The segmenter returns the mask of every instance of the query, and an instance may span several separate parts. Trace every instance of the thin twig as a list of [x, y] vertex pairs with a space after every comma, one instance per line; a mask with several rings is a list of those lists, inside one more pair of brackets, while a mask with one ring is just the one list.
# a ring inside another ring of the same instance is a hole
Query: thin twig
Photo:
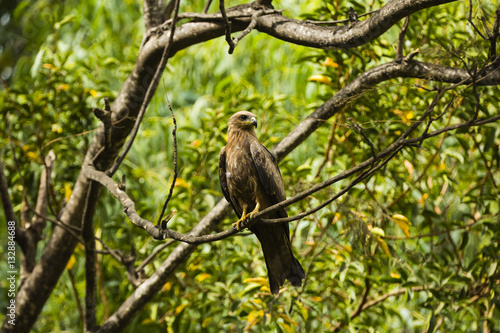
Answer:
[[472, 8], [473, 10], [472, 0], [469, 0], [469, 13], [468, 20], [470, 24], [471, 24], [474, 29], [483, 39], [487, 40], [489, 39], [480, 32], [480, 31], [474, 23], [472, 19]]
[[354, 129], [356, 133], [360, 134], [368, 145], [370, 146], [372, 157], [374, 157], [373, 162], [374, 164], [377, 161], [375, 157], [376, 153], [374, 145], [364, 132], [364, 130], [362, 126], [357, 123], [350, 117], [347, 119], [349, 123], [347, 127]]
[[166, 242], [156, 249], [145, 259], [141, 263], [135, 270], [136, 274], [140, 274], [140, 272], [142, 272], [145, 266], [149, 263], [161, 252], [166, 248], [175, 242], [175, 240], [171, 240], [167, 242]]
[[326, 164], [328, 160], [335, 136], [335, 131], [337, 123], [334, 119], [330, 132], [327, 144], [323, 158], [323, 159], [314, 176], [314, 178], [318, 178], [323, 168]]
[[203, 10], [202, 13], [205, 14], [207, 13], [212, 2], [212, 0], [207, 0], [207, 2], [206, 2]]
[[[161, 229], [163, 226], [161, 222], [165, 211], [172, 196], [178, 174], [177, 167], [177, 139], [176, 135], [177, 127], [176, 119], [168, 97], [168, 95], [166, 95], [168, 106], [172, 116], [173, 122], [174, 127], [172, 131], [173, 141], [173, 147], [174, 169], [174, 174], [167, 198], [163, 205], [162, 210], [159, 217], [157, 221], [156, 227]], [[176, 211], [177, 210], [173, 210], [172, 212], [166, 220], [165, 223], [172, 218]]]
[[74, 293], [78, 312], [83, 323], [85, 322], [85, 316], [81, 303], [80, 297], [78, 291], [76, 287], [76, 283], [75, 278], [73, 272], [69, 269], [67, 269], [73, 293]]
[[397, 48], [396, 60], [398, 60], [399, 61], [403, 59], [404, 55], [404, 42], [407, 29], [409, 24], [410, 16], [407, 16], [399, 34]]
[[157, 67], [154, 75], [148, 87], [142, 103], [129, 139], [122, 151], [112, 166], [107, 172], [108, 175], [112, 176], [118, 169], [130, 149], [137, 134], [148, 104], [155, 91], [155, 87], [161, 76], [164, 68], [168, 60], [173, 43], [173, 39], [176, 27], [176, 23], [178, 19], [179, 5], [180, 0], [175, 0], [174, 15], [171, 27], [170, 35], [168, 44], [164, 47], [160, 62]]
[[233, 53], [235, 46], [235, 44], [231, 36], [231, 23], [228, 19], [225, 8], [224, 0], [219, 0], [219, 7], [222, 18], [225, 28], [225, 37], [229, 47], [228, 53], [231, 54]]
[[[259, 17], [264, 15], [268, 13], [265, 11], [259, 11], [252, 14], [251, 21], [250, 23], [236, 38], [232, 39], [234, 47], [229, 49], [229, 54], [233, 53], [234, 49], [240, 40], [250, 33], [256, 26], [258, 21], [258, 17]], [[278, 11], [276, 12], [280, 12], [282, 11]]]

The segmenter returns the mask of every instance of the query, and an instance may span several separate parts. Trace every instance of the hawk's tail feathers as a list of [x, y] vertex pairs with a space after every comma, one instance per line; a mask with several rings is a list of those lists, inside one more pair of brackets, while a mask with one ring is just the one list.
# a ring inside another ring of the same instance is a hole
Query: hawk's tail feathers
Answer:
[[281, 225], [275, 224], [261, 225], [253, 226], [252, 230], [260, 241], [263, 251], [269, 278], [270, 289], [273, 294], [278, 294], [280, 288], [285, 282], [288, 279], [293, 286], [300, 287], [305, 276], [304, 271], [298, 260], [293, 256], [289, 235]]

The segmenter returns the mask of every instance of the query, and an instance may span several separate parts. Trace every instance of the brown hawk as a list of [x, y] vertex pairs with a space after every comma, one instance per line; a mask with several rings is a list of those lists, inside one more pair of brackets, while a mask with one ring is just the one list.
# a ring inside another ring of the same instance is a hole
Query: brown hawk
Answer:
[[[219, 158], [219, 175], [222, 191], [225, 197], [231, 204], [240, 220], [232, 225], [240, 231], [240, 223], [259, 211], [282, 201], [286, 199], [283, 181], [275, 158], [258, 140], [254, 130], [257, 125], [256, 115], [247, 111], [240, 111], [231, 116], [228, 123], [228, 141], [226, 146], [222, 148]], [[262, 247], [267, 268], [271, 292], [275, 294], [279, 294], [279, 289], [287, 279], [295, 286], [300, 286], [302, 281], [305, 277], [304, 271], [297, 259], [293, 255], [291, 247], [288, 223], [269, 224], [257, 222], [249, 228], [258, 238]], [[265, 218], [280, 218], [288, 216], [284, 207], [265, 216]]]

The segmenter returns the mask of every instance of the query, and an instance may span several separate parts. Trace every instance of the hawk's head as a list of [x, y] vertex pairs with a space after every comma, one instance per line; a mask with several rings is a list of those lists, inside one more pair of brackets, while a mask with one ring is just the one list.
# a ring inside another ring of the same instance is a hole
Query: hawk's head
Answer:
[[256, 115], [248, 111], [240, 111], [231, 116], [228, 123], [228, 126], [237, 129], [252, 129], [253, 127], [257, 127], [257, 122]]

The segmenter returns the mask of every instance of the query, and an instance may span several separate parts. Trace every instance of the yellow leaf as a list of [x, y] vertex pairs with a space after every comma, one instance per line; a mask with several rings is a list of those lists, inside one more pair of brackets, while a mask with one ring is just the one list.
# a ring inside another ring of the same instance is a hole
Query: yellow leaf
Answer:
[[387, 244], [381, 237], [377, 237], [376, 240], [379, 245], [385, 254], [390, 258], [392, 257], [391, 253], [390, 252]]
[[270, 293], [270, 289], [268, 285], [263, 285], [262, 287], [261, 285], [260, 292], [265, 293]]
[[336, 68], [340, 67], [339, 66], [338, 64], [334, 62], [332, 58], [328, 57], [323, 61], [324, 62], [320, 65], [325, 66]]
[[54, 70], [58, 69], [54, 66], [54, 65], [46, 63], [47, 64], [43, 64], [42, 67], [42, 68]]
[[60, 90], [65, 90], [63, 91], [69, 90], [70, 86], [69, 84], [62, 84], [60, 85], [55, 89]]
[[392, 218], [394, 221], [400, 228], [407, 237], [410, 237], [409, 229], [409, 225], [411, 225], [410, 221], [404, 216], [400, 214], [396, 214], [392, 216]]
[[71, 270], [75, 263], [76, 263], [76, 259], [74, 255], [71, 255], [71, 256], [66, 266], [67, 271], [68, 270]]
[[27, 153], [26, 151], [26, 155], [30, 160], [35, 161], [38, 159], [38, 154], [32, 151], [28, 151]]
[[196, 139], [190, 143], [190, 146], [197, 147], [199, 147], [201, 145], [201, 141], [200, 139]]
[[262, 310], [252, 310], [248, 315], [248, 323], [252, 323], [255, 319], [262, 318], [264, 315], [264, 311]]
[[286, 324], [287, 323], [278, 322], [278, 325], [282, 328], [285, 333], [295, 333], [295, 332], [294, 328], [290, 325]]
[[289, 316], [284, 313], [278, 313], [278, 316], [284, 319], [285, 321], [294, 326], [297, 326], [297, 323], [290, 318]]
[[182, 304], [178, 306], [177, 306], [175, 310], [175, 315], [178, 315], [182, 310], [188, 306], [188, 304]]
[[181, 178], [177, 178], [175, 183], [175, 187], [182, 187], [189, 188], [189, 184], [183, 179]]
[[426, 193], [424, 193], [419, 201], [420, 206], [421, 205], [425, 205], [424, 204], [426, 201], [428, 197], [428, 194]]
[[320, 302], [322, 301], [322, 297], [318, 296], [313, 296], [312, 298], [311, 296], [311, 301], [316, 302]]
[[369, 230], [370, 230], [373, 235], [378, 236], [385, 236], [385, 232], [381, 228], [375, 227], [370, 226], [372, 225], [367, 225]]
[[263, 301], [260, 299], [256, 298], [251, 301], [256, 304], [261, 305], [263, 304]]
[[259, 278], [248, 278], [243, 281], [245, 283], [255, 283], [263, 285], [268, 285], [268, 281], [267, 279], [262, 277], [257, 277]]
[[199, 282], [201, 282], [211, 277], [211, 275], [207, 273], [203, 273], [201, 274], [200, 274], [196, 276], [196, 280]]
[[317, 75], [313, 75], [308, 78], [309, 81], [317, 82], [329, 85], [333, 85], [332, 81], [328, 77], [324, 75], [316, 74]]
[[96, 90], [92, 89], [91, 88], [89, 92], [92, 97], [96, 97], [98, 93]]
[[210, 323], [211, 323], [213, 318], [211, 317], [207, 317], [203, 320], [202, 325], [203, 329], [204, 328], [208, 327]]
[[413, 119], [414, 115], [415, 114], [411, 111], [393, 110], [392, 111], [393, 113], [399, 116], [404, 124], [409, 124], [411, 119]]
[[172, 286], [171, 282], [166, 282], [168, 283], [165, 283], [161, 290], [162, 292], [166, 292], [170, 291]]
[[395, 278], [399, 279], [400, 277], [400, 275], [398, 273], [390, 272], [390, 276], [393, 278]]
[[55, 123], [56, 124], [52, 124], [51, 127], [52, 132], [61, 133], [62, 133], [62, 128], [59, 124]]
[[308, 318], [308, 311], [304, 305], [299, 301], [295, 301], [295, 303], [297, 306], [301, 315], [306, 322]]
[[72, 189], [70, 185], [71, 184], [67, 182], [65, 183], [64, 184], [64, 189], [66, 202], [68, 202], [72, 194]]

